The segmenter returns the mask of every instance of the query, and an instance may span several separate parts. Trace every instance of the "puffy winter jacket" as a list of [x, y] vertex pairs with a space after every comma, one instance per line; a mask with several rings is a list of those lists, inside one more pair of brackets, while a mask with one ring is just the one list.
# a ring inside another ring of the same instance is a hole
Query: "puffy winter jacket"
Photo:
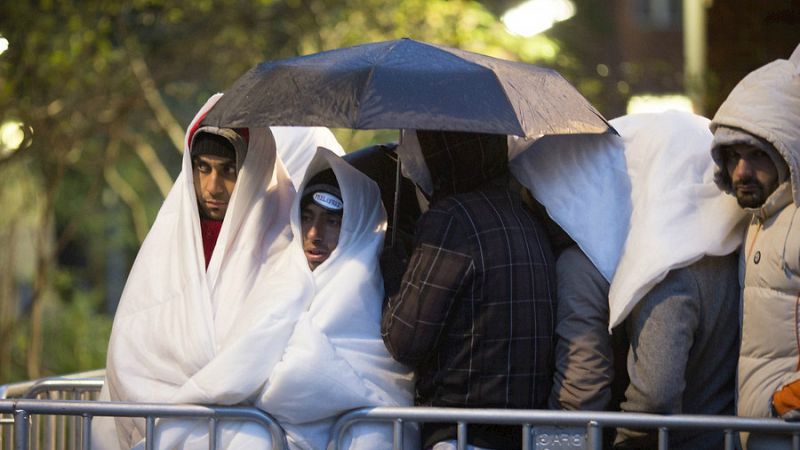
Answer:
[[[743, 291], [741, 334], [742, 339], [738, 367], [738, 415], [752, 417], [771, 417], [771, 395], [785, 384], [800, 378], [800, 235], [800, 92], [800, 45], [789, 60], [777, 60], [751, 73], [738, 84], [717, 112], [710, 126], [712, 131], [721, 126], [739, 129], [763, 139], [772, 144], [787, 163], [790, 173], [789, 178], [774, 191], [760, 208], [750, 210], [753, 215], [742, 251]], [[716, 179], [722, 189], [731, 192], [730, 179], [724, 175], [721, 146], [716, 140], [711, 152], [720, 174]]]

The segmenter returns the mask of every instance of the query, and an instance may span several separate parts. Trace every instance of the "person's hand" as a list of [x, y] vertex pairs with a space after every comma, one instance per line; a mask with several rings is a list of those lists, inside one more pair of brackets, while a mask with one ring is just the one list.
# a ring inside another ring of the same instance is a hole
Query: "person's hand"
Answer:
[[800, 420], [800, 380], [797, 380], [782, 387], [773, 394], [772, 404], [773, 408], [778, 416], [786, 420]]

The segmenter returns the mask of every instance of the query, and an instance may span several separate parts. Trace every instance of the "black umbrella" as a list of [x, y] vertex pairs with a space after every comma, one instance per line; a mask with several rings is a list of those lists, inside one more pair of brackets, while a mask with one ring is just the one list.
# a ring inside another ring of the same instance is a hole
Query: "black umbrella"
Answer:
[[274, 125], [322, 126], [357, 129], [421, 129], [477, 132], [535, 137], [548, 134], [602, 133], [611, 129], [603, 117], [565, 80], [555, 71], [528, 64], [503, 60], [461, 50], [407, 39], [362, 45], [260, 64], [238, 79], [210, 112], [204, 122], [211, 125], [233, 127], [254, 127]]

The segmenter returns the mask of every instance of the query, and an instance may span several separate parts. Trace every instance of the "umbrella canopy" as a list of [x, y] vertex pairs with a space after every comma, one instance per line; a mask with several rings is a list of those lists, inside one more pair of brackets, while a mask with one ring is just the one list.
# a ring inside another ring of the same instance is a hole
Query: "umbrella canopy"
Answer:
[[315, 54], [259, 64], [236, 81], [206, 118], [204, 123], [230, 127], [251, 127], [275, 125], [320, 126], [359, 129], [421, 129], [476, 132], [535, 137], [552, 134], [601, 133], [612, 130], [606, 121], [577, 90], [555, 71], [528, 64], [503, 60], [461, 50], [407, 39], [402, 39], [333, 50]]

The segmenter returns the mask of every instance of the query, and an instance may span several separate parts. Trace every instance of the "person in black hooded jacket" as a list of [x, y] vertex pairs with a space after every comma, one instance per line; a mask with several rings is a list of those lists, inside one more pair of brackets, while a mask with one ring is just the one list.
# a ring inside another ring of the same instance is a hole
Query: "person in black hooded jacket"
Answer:
[[[526, 207], [518, 193], [509, 188], [510, 176], [507, 170], [507, 136], [499, 135], [419, 130], [416, 135], [433, 186], [429, 209], [420, 218], [416, 227], [413, 250], [398, 293], [389, 297], [383, 311], [382, 330], [384, 341], [394, 358], [413, 367], [416, 373], [415, 403], [423, 406], [526, 409], [545, 408], [552, 377], [554, 303], [556, 290], [553, 255], [543, 227]], [[474, 424], [468, 428], [468, 444], [491, 449], [520, 448], [522, 435], [521, 427]], [[456, 424], [425, 423], [422, 430], [423, 448], [456, 439]]]

